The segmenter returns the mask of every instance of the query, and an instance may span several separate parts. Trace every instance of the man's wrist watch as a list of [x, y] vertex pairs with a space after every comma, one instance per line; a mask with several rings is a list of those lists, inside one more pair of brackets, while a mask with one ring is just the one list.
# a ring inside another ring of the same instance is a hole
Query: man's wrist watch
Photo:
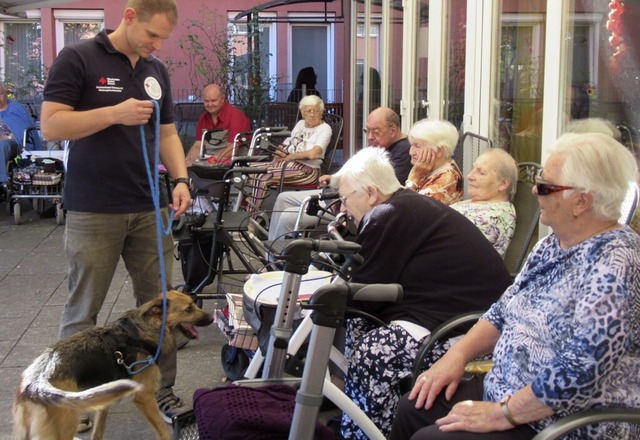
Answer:
[[192, 188], [192, 182], [191, 178], [185, 177], [180, 177], [175, 179], [174, 180], [174, 186], [180, 183], [187, 185], [188, 189], [191, 190]]

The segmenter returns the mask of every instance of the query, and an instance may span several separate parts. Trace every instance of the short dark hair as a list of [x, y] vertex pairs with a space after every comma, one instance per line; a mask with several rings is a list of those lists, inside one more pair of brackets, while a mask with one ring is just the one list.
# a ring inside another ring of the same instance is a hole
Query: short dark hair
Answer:
[[145, 22], [150, 21], [153, 16], [159, 14], [166, 14], [169, 20], [173, 26], [177, 25], [178, 19], [178, 12], [176, 0], [129, 0], [127, 4], [127, 8], [135, 9], [140, 21]]

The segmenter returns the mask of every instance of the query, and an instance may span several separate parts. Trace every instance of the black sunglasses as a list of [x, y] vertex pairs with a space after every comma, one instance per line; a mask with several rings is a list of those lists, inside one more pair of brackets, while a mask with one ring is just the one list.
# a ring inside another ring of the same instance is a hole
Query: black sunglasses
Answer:
[[540, 170], [535, 178], [535, 182], [536, 191], [539, 196], [545, 196], [550, 194], [567, 190], [573, 190], [578, 188], [570, 186], [557, 185], [548, 183], [541, 177], [542, 170]]

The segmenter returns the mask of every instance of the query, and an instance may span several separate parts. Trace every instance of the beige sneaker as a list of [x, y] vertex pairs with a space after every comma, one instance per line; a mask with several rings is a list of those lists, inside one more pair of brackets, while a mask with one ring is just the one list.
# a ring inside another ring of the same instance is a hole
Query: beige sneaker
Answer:
[[88, 413], [83, 413], [81, 416], [80, 420], [77, 427], [76, 433], [83, 433], [88, 431], [93, 428], [93, 421], [90, 414]]

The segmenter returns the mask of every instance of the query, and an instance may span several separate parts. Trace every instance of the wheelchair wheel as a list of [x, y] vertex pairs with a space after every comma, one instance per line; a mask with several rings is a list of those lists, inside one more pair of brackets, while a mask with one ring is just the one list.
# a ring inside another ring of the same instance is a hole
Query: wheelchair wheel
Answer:
[[59, 225], [63, 225], [65, 222], [65, 212], [63, 208], [61, 203], [57, 203], [55, 206], [55, 212], [56, 224]]
[[221, 350], [221, 359], [223, 370], [226, 376], [229, 380], [234, 381], [242, 379], [249, 365], [250, 361], [249, 357], [245, 351], [239, 348], [233, 347], [228, 344], [224, 344]]
[[16, 200], [14, 203], [13, 201], [9, 204], [13, 205], [12, 207], [14, 218], [14, 222], [16, 225], [20, 224], [21, 220], [21, 206], [19, 200]]

